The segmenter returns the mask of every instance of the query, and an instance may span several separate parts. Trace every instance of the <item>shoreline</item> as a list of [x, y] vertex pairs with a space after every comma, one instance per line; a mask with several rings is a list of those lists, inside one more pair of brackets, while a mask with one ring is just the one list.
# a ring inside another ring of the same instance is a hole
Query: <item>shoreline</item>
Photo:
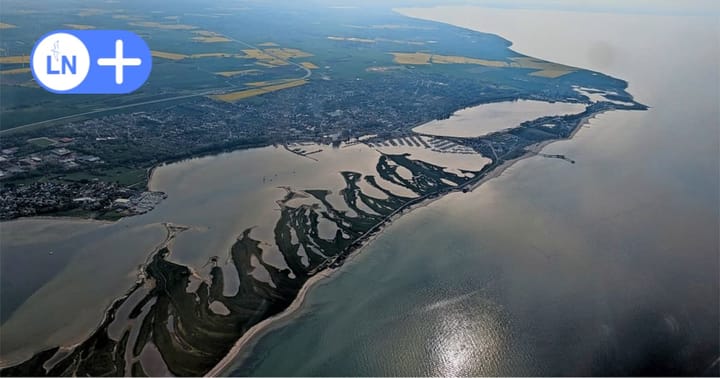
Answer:
[[[311, 289], [325, 280], [329, 280], [337, 277], [337, 273], [341, 273], [345, 267], [357, 257], [361, 255], [362, 250], [378, 237], [393, 223], [402, 216], [405, 211], [410, 211], [425, 207], [444, 197], [445, 196], [431, 196], [400, 209], [390, 215], [379, 225], [377, 230], [370, 230], [365, 236], [361, 236], [357, 242], [362, 244], [345, 254], [341, 265], [335, 266], [331, 265], [315, 274], [304, 283], [293, 302], [283, 311], [264, 320], [254, 325], [238, 339], [225, 357], [212, 369], [206, 373], [204, 377], [224, 376], [229, 365], [244, 352], [245, 347], [251, 346], [253, 342], [257, 341], [256, 337], [262, 336], [276, 327], [284, 320], [292, 320], [292, 316], [297, 315], [305, 302], [305, 297]], [[334, 262], [342, 255], [338, 255], [333, 261]], [[454, 190], [445, 194], [455, 192]]]
[[305, 302], [305, 298], [310, 289], [322, 281], [326, 278], [330, 278], [334, 272], [341, 268], [329, 268], [318, 273], [306, 281], [291, 304], [285, 310], [258, 323], [253, 326], [235, 343], [226, 356], [204, 375], [206, 377], [221, 376], [235, 359], [238, 356], [243, 352], [245, 347], [255, 340], [255, 336], [261, 336], [272, 329], [272, 327], [281, 321], [294, 315], [302, 306]]
[[[417, 131], [421, 128], [432, 123], [446, 121], [456, 117], [462, 117], [464, 112], [475, 110], [482, 106], [503, 104], [508, 103], [517, 103], [528, 102], [548, 104], [569, 104], [587, 106], [586, 103], [570, 101], [554, 100], [545, 99], [525, 98], [520, 97], [509, 100], [503, 100], [495, 102], [488, 102], [466, 107], [453, 112], [449, 117], [441, 119], [437, 119], [414, 126], [408, 130], [414, 133], [423, 136], [441, 138], [481, 138], [496, 133], [502, 133], [519, 127], [520, 123], [513, 126], [507, 127], [501, 129], [486, 131], [480, 134], [468, 135], [451, 135], [435, 134], [427, 132]], [[563, 116], [575, 114], [571, 113], [557, 112], [557, 114], [550, 114], [550, 112], [543, 112], [543, 116], [553, 115], [556, 116]], [[537, 119], [535, 118], [529, 118], [527, 120]]]
[[10, 219], [0, 221], [0, 225], [14, 222], [25, 221], [49, 221], [67, 221], [79, 223], [94, 223], [106, 225], [113, 224], [118, 221], [115, 221], [98, 219], [73, 216], [61, 216], [43, 215], [38, 216], [31, 216], [21, 217]]
[[[103, 309], [101, 321], [97, 323], [90, 329], [88, 329], [87, 335], [83, 337], [79, 341], [66, 345], [59, 345], [55, 355], [62, 352], [70, 353], [98, 331], [108, 320], [113, 318], [115, 314], [113, 312], [131, 295], [138, 289], [145, 285], [145, 274], [144, 270], [149, 261], [156, 255], [159, 250], [170, 245], [178, 234], [186, 230], [184, 226], [174, 224], [167, 222], [163, 222], [162, 225], [165, 229], [166, 235], [163, 241], [156, 245], [146, 259], [140, 266], [140, 268], [137, 272], [135, 283], [118, 297], [114, 297], [112, 301]], [[15, 360], [0, 358], [0, 369], [4, 369], [13, 366], [26, 360], [26, 356], [21, 359], [16, 357]], [[111, 224], [115, 222], [111, 221], [103, 221], [91, 219], [80, 219], [80, 221], [85, 220], [89, 223], [100, 222]], [[36, 352], [32, 352], [28, 358], [31, 358], [34, 354], [44, 350], [49, 350], [53, 348], [45, 348]], [[37, 219], [40, 217], [32, 217], [24, 219]]]
[[514, 164], [522, 160], [535, 156], [543, 150], [546, 146], [559, 141], [571, 140], [589, 121], [602, 114], [612, 110], [603, 110], [596, 113], [584, 117], [580, 119], [577, 126], [570, 135], [566, 138], [557, 139], [540, 142], [536, 144], [527, 147], [526, 153], [514, 159], [504, 161], [504, 162], [499, 165], [482, 178], [469, 186], [470, 191], [474, 190], [484, 183], [494, 178], [498, 177], [507, 169]]
[[[272, 146], [278, 148], [283, 147], [292, 153], [287, 147], [285, 143], [280, 144], [273, 143], [269, 144], [261, 144], [244, 146], [237, 149], [224, 149], [214, 153], [201, 154], [194, 156], [186, 157], [159, 162], [147, 168], [145, 174], [145, 180], [144, 191], [153, 192], [159, 192], [158, 188], [153, 188], [152, 181], [157, 169], [172, 164], [195, 159], [199, 159], [218, 156], [239, 151]], [[123, 219], [134, 217], [145, 213], [125, 215], [113, 220], [101, 219], [71, 215], [67, 216], [42, 215], [21, 217], [3, 220], [0, 220], [0, 224], [3, 224], [15, 221], [32, 219], [45, 220], [63, 220], [80, 221], [97, 222], [101, 224], [113, 224]], [[592, 115], [588, 116], [582, 118], [577, 128], [572, 132], [568, 138], [558, 139], [539, 143], [539, 149], [531, 151], [537, 153], [546, 145], [559, 140], [572, 139], [578, 131], [588, 120], [609, 110], [602, 110]], [[437, 137], [442, 137], [444, 136], [422, 133], [414, 130], [428, 123], [424, 122], [409, 128], [411, 132], [420, 136]], [[430, 122], [447, 119], [454, 115], [460, 111], [496, 102], [490, 102], [466, 107], [455, 112], [446, 118], [439, 118]], [[505, 161], [486, 176], [490, 176], [498, 169], [505, 169], [508, 167], [502, 167], [509, 161]], [[532, 101], [520, 98], [516, 98], [511, 100], [501, 100], [497, 102], [514, 102], [525, 100]], [[469, 184], [470, 190], [473, 190], [478, 186]], [[315, 160], [313, 157], [298, 154], [297, 155]], [[495, 132], [501, 132], [513, 129], [513, 127]], [[484, 178], [479, 181], [477, 185], [479, 185], [486, 180]], [[523, 159], [524, 155], [516, 159]]]
[[212, 369], [206, 373], [204, 377], [224, 376], [230, 364], [245, 351], [245, 347], [251, 346], [253, 342], [257, 341], [256, 337], [260, 337], [280, 325], [282, 321], [287, 320], [292, 321], [292, 317], [297, 314], [305, 302], [306, 296], [312, 288], [326, 280], [330, 280], [337, 277], [337, 273], [341, 273], [348, 264], [358, 257], [367, 246], [384, 232], [386, 228], [402, 216], [405, 211], [410, 211], [425, 207], [445, 196], [433, 196], [408, 206], [388, 216], [384, 222], [378, 226], [377, 230], [369, 232], [365, 237], [358, 241], [361, 245], [352, 250], [345, 256], [341, 265], [333, 267], [332, 265], [320, 271], [305, 282], [294, 300], [285, 310], [254, 325], [238, 339], [225, 357]]
[[370, 242], [381, 235], [392, 223], [405, 213], [427, 206], [451, 193], [462, 193], [463, 187], [473, 191], [486, 182], [500, 176], [510, 167], [518, 162], [534, 156], [548, 145], [558, 141], [571, 140], [591, 119], [611, 110], [603, 110], [581, 118], [575, 128], [567, 138], [544, 141], [527, 147], [524, 154], [514, 159], [504, 161], [475, 182], [468, 183], [464, 186], [459, 186], [445, 193], [436, 193], [407, 206], [400, 208], [390, 215], [379, 225], [377, 230], [371, 230], [365, 235], [360, 237], [358, 241], [361, 245], [348, 253], [345, 257], [342, 265], [335, 267], [331, 266], [318, 272], [304, 283], [293, 302], [284, 310], [254, 325], [238, 339], [228, 353], [208, 372], [203, 376], [210, 377], [227, 375], [227, 369], [232, 362], [245, 351], [244, 349], [257, 341], [256, 337], [262, 336], [273, 329], [281, 320], [289, 320], [301, 309], [307, 294], [310, 290], [324, 279], [332, 278], [346, 266], [344, 262], [357, 257]]
[[[282, 324], [281, 321], [292, 321], [292, 316], [297, 314], [304, 304], [306, 295], [310, 290], [324, 279], [336, 277], [335, 273], [343, 268], [346, 262], [353, 260], [358, 257], [365, 247], [378, 237], [395, 221], [407, 213], [419, 208], [427, 206], [451, 193], [461, 193], [467, 191], [472, 191], [486, 182], [502, 175], [506, 169], [521, 160], [534, 156], [546, 146], [557, 141], [572, 139], [588, 121], [603, 113], [615, 109], [607, 109], [579, 118], [577, 125], [568, 137], [545, 141], [525, 147], [525, 153], [514, 159], [504, 161], [478, 178], [471, 178], [468, 182], [449, 189], [429, 194], [414, 199], [394, 211], [369, 231], [357, 238], [356, 246], [352, 247], [346, 252], [326, 261], [324, 267], [304, 283], [297, 295], [286, 309], [275, 315], [265, 319], [249, 328], [236, 342], [229, 351], [205, 376], [213, 376], [227, 373], [226, 369], [244, 352], [248, 351], [247, 347], [255, 342], [267, 332]], [[34, 216], [13, 219], [6, 222], [36, 220], [67, 221], [91, 224], [109, 225], [118, 221], [100, 220], [89, 218], [50, 216]], [[171, 163], [163, 162], [147, 169], [147, 190], [153, 191], [150, 185], [157, 169]], [[129, 293], [135, 289], [134, 285], [130, 290], [110, 304], [103, 313], [103, 319], [106, 318], [117, 300], [125, 299]], [[156, 251], [149, 254], [149, 258], [154, 255]], [[69, 348], [74, 348], [78, 344], [74, 344]], [[3, 221], [0, 225], [7, 223]]]
[[[472, 179], [468, 182], [448, 190], [429, 194], [411, 201], [390, 214], [375, 227], [359, 237], [356, 241], [357, 245], [346, 252], [327, 262], [323, 269], [319, 271], [305, 282], [291, 304], [283, 311], [256, 324], [240, 337], [225, 356], [205, 376], [212, 376], [227, 373], [226, 369], [244, 352], [248, 351], [247, 347], [255, 342], [267, 332], [282, 324], [281, 321], [292, 321], [292, 316], [298, 313], [305, 301], [306, 296], [309, 291], [324, 279], [336, 277], [336, 271], [340, 271], [344, 267], [346, 262], [351, 261], [358, 257], [365, 247], [378, 237], [396, 220], [417, 208], [428, 206], [448, 194], [474, 190], [486, 182], [503, 174], [507, 168], [519, 161], [534, 156], [546, 146], [557, 141], [572, 139], [588, 121], [609, 110], [603, 110], [586, 116], [578, 120], [578, 124], [568, 137], [541, 142], [525, 148], [525, 153], [514, 159], [504, 161], [478, 179]], [[58, 216], [35, 216], [21, 218], [0, 222], [0, 225], [14, 221], [43, 220], [76, 222], [88, 224], [109, 225], [118, 221], [99, 220], [90, 218], [64, 217]], [[169, 163], [163, 162], [153, 166], [147, 170], [147, 189], [153, 191], [150, 184], [157, 169]], [[105, 309], [103, 318], [107, 317], [115, 302], [113, 302]], [[121, 297], [115, 299], [122, 299], [135, 288], [133, 287]], [[148, 255], [154, 256], [155, 252]]]

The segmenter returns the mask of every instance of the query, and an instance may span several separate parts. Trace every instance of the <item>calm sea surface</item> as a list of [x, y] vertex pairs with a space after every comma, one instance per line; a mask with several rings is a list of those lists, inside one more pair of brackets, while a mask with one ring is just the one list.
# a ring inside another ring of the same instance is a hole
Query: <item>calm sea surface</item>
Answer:
[[452, 375], [719, 374], [719, 181], [719, 18], [630, 14], [573, 13], [449, 8], [403, 10], [403, 14], [455, 24], [508, 37], [519, 52], [566, 64], [593, 69], [627, 80], [635, 97], [652, 108], [645, 112], [610, 112], [595, 118], [570, 141], [557, 142], [545, 148], [546, 153], [567, 155], [577, 163], [537, 157], [522, 161], [472, 193], [450, 195], [399, 219], [333, 278], [312, 289], [298, 315], [263, 336], [237, 360], [231, 373], [260, 375]]
[[[280, 268], [287, 267], [275, 244], [274, 229], [279, 217], [277, 201], [286, 194], [285, 186], [298, 190], [320, 189], [333, 191], [326, 199], [345, 211], [351, 211], [340, 197], [340, 192], [346, 185], [340, 172], [346, 170], [368, 174], [377, 174], [375, 168], [381, 153], [409, 153], [411, 157], [442, 166], [459, 175], [461, 169], [479, 171], [490, 160], [478, 154], [467, 154], [460, 151], [430, 149], [390, 143], [372, 148], [364, 144], [344, 145], [340, 148], [309, 143], [288, 148], [315, 152], [310, 157], [302, 157], [282, 147], [265, 147], [188, 160], [156, 168], [150, 183], [151, 189], [166, 192], [169, 197], [151, 212], [110, 223], [71, 219], [23, 219], [0, 223], [0, 367], [21, 361], [41, 350], [60, 345], [69, 346], [80, 342], [89, 335], [101, 320], [104, 311], [114, 299], [124, 294], [137, 279], [139, 268], [165, 238], [164, 221], [186, 226], [190, 229], [179, 234], [172, 244], [172, 261], [191, 267], [197, 275], [191, 279], [191, 290], [210, 275], [205, 263], [213, 256], [225, 256], [244, 229], [253, 227], [253, 237], [263, 241], [263, 261]], [[224, 259], [225, 295], [233, 295], [238, 289], [237, 273], [229, 259]], [[378, 182], [393, 193], [406, 196], [415, 196], [410, 190], [378, 177]], [[366, 193], [382, 198], [387, 195], [362, 181], [359, 185]], [[326, 237], [334, 236], [335, 230], [321, 218], [319, 232]]]

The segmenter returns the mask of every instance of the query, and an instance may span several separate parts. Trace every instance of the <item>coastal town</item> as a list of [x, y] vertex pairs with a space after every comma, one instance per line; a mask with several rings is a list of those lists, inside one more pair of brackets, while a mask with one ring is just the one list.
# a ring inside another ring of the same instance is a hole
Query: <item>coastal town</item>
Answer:
[[[113, 220], [124, 216], [141, 214], [151, 210], [165, 197], [165, 193], [144, 191], [144, 185], [128, 185], [119, 181], [103, 180], [93, 176], [92, 172], [101, 172], [108, 165], [100, 157], [84, 153], [74, 147], [78, 144], [72, 137], [62, 137], [54, 139], [44, 137], [29, 139], [23, 146], [0, 149], [0, 178], [2, 185], [0, 192], [0, 220], [39, 215], [82, 216]], [[45, 179], [32, 179], [42, 174]]]
[[[368, 142], [381, 143], [413, 137], [412, 128], [425, 122], [448, 117], [457, 109], [499, 99], [538, 98], [553, 100], [558, 93], [525, 93], [521, 90], [501, 90], [491, 87], [474, 87], [458, 95], [451, 87], [468, 87], [459, 77], [445, 76], [443, 85], [429, 86], [431, 75], [404, 70], [357, 86], [355, 80], [316, 81], [299, 88], [292, 88], [250, 101], [231, 103], [200, 97], [167, 107], [159, 107], [63, 123], [53, 126], [7, 133], [0, 140], [0, 219], [39, 215], [67, 215], [109, 219], [146, 212], [146, 206], [128, 206], [122, 201], [137, 198], [146, 192], [148, 173], [157, 165], [189, 158], [246, 148], [307, 142], [335, 145], [369, 135], [374, 135]], [[562, 96], [576, 96], [566, 100], [580, 102], [584, 100], [577, 92], [569, 91]], [[452, 145], [463, 144], [470, 150], [481, 151], [474, 144], [456, 142]], [[389, 90], [396, 92], [395, 96], [378, 98]], [[436, 139], [442, 148], [443, 139]]]
[[[479, 153], [497, 162], [519, 157], [528, 145], [552, 139], [569, 137], [580, 118], [614, 108], [643, 108], [639, 105], [623, 106], [607, 102], [593, 103], [584, 113], [568, 116], [550, 116], [526, 122], [515, 129], [478, 138], [433, 137], [431, 145], [410, 130], [413, 125], [399, 119], [371, 127], [356, 114], [349, 111], [335, 111], [312, 116], [300, 112], [314, 121], [293, 120], [288, 114], [267, 112], [257, 115], [257, 108], [243, 104], [227, 105], [204, 99], [170, 109], [114, 115], [6, 137], [0, 143], [0, 219], [42, 215], [77, 216], [105, 219], [116, 219], [149, 211], [164, 198], [164, 194], [147, 191], [148, 172], [157, 164], [236, 149], [276, 144], [281, 145], [310, 142], [337, 146], [342, 142], [376, 145], [420, 145], [440, 151], [459, 150], [468, 153]], [[389, 108], [382, 114], [393, 115]]]
[[0, 197], [0, 220], [51, 214], [57, 216], [92, 216], [104, 220], [115, 220], [124, 216], [143, 214], [151, 210], [167, 196], [164, 192], [141, 191], [130, 189], [117, 184], [100, 181], [92, 181], [81, 183], [49, 182], [37, 182], [27, 185], [20, 185], [4, 191]]

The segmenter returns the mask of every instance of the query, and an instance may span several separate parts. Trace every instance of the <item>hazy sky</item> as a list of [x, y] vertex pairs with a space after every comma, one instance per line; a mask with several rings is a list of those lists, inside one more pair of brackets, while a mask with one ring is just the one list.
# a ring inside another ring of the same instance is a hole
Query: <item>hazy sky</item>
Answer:
[[339, 6], [375, 6], [420, 7], [444, 5], [476, 5], [485, 7], [502, 8], [541, 9], [591, 12], [624, 13], [680, 14], [689, 14], [720, 17], [720, 0], [581, 0], [449, 0], [368, 0], [358, 3], [354, 0], [319, 0], [323, 3]]
[[710, 11], [717, 14], [720, 10], [720, 1], [714, 0], [585, 0], [581, 1], [571, 0], [466, 0], [461, 2], [468, 4], [505, 8], [548, 9], [599, 11], [642, 12], [649, 12], [653, 13], [658, 12], [667, 13], [680, 12], [705, 12]]

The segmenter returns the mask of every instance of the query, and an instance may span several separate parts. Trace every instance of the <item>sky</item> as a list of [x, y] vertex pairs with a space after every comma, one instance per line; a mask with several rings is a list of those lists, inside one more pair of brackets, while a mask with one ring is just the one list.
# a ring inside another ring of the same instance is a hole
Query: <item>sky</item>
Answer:
[[321, 2], [338, 6], [363, 6], [420, 7], [446, 5], [474, 5], [495, 8], [534, 9], [613, 13], [634, 13], [680, 15], [696, 15], [720, 17], [720, 0], [366, 0], [361, 3], [354, 0], [321, 0]]
[[714, 0], [585, 0], [581, 1], [567, 0], [466, 0], [465, 3], [471, 5], [481, 5], [490, 7], [536, 9], [549, 9], [573, 11], [593, 11], [613, 13], [617, 12], [626, 13], [659, 13], [668, 14], [689, 13], [706, 14], [710, 12], [716, 15], [720, 14], [720, 1]]

